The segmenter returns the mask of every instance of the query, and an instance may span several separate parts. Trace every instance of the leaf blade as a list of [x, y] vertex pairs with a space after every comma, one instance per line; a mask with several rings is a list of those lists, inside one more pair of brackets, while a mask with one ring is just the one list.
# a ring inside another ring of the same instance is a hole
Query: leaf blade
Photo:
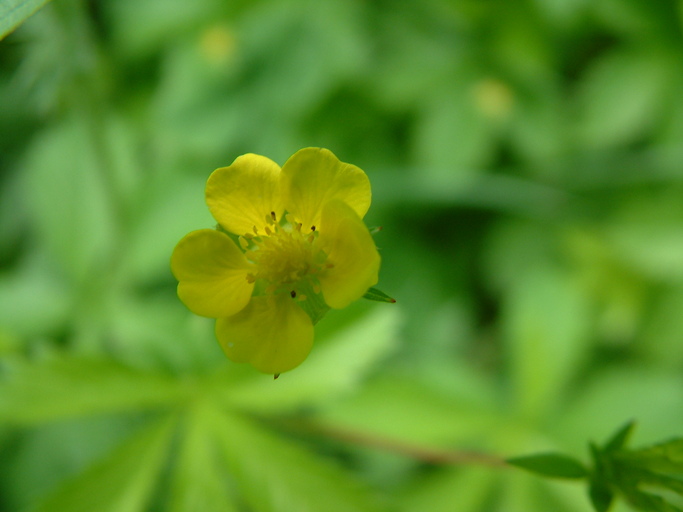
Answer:
[[65, 357], [14, 367], [7, 377], [0, 380], [0, 421], [14, 426], [26, 426], [73, 417], [122, 411], [146, 410], [168, 406], [178, 401], [185, 393], [179, 384], [166, 376], [135, 370], [111, 360]]
[[239, 415], [226, 414], [216, 409], [214, 417], [214, 434], [219, 441], [219, 448], [246, 501], [256, 512], [271, 512], [277, 510], [324, 510], [328, 512], [344, 512], [351, 510], [358, 512], [374, 512], [380, 509], [369, 491], [340, 468], [286, 440], [272, 434], [258, 424]]
[[50, 0], [5, 0], [0, 3], [0, 40], [10, 33], [45, 4]]
[[584, 478], [588, 475], [587, 469], [579, 462], [575, 459], [560, 453], [551, 452], [527, 456], [515, 457], [506, 460], [507, 463], [545, 477], [577, 479]]
[[107, 456], [94, 464], [76, 477], [66, 482], [41, 502], [34, 512], [48, 512], [58, 510], [62, 512], [80, 512], [90, 510], [100, 510], [104, 512], [140, 512], [145, 511], [156, 481], [163, 464], [176, 422], [175, 416], [168, 415], [132, 436]]

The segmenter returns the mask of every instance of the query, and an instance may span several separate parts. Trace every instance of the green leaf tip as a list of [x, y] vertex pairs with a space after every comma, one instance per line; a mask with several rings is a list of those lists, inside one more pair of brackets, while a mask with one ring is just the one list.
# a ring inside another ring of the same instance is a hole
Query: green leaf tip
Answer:
[[636, 425], [635, 421], [631, 420], [624, 425], [606, 442], [604, 447], [604, 451], [612, 451], [619, 450], [625, 447], [631, 436], [634, 429]]
[[370, 300], [379, 302], [392, 303], [396, 303], [396, 299], [391, 297], [380, 290], [375, 288], [371, 288], [364, 294], [363, 298]]
[[530, 471], [543, 476], [554, 478], [568, 478], [572, 479], [585, 478], [588, 474], [587, 469], [577, 460], [563, 454], [552, 452], [527, 456], [517, 457], [506, 460], [508, 464]]
[[602, 480], [593, 480], [590, 484], [588, 492], [592, 504], [596, 511], [597, 512], [607, 512], [609, 509], [614, 499], [614, 494], [610, 488]]

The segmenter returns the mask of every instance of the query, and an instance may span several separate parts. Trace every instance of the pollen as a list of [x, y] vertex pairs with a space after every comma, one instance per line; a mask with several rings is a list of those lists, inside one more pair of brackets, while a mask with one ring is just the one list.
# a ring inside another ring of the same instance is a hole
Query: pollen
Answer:
[[256, 264], [256, 271], [248, 279], [263, 280], [268, 284], [266, 290], [271, 293], [284, 285], [295, 284], [316, 274], [324, 263], [325, 256], [315, 243], [318, 237], [318, 232], [302, 232], [301, 223], [291, 223], [285, 218], [282, 224], [278, 223], [275, 213], [271, 212], [267, 219], [268, 224], [264, 229], [265, 233], [258, 232], [254, 229], [255, 236], [245, 233], [244, 238], [249, 239], [240, 243], [244, 249], [247, 245], [246, 255], [249, 260]]

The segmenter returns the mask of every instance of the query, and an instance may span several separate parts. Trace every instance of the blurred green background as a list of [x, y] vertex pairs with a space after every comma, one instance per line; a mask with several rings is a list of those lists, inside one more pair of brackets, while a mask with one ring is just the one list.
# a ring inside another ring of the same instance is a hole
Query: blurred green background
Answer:
[[[557, 449], [587, 460], [586, 442], [601, 441], [629, 418], [639, 422], [635, 445], [683, 434], [683, 4], [680, 0], [341, 0], [194, 0], [54, 0], [0, 43], [0, 511], [87, 511], [589, 511], [589, 503], [582, 485], [542, 481], [529, 474], [477, 464], [430, 464], [382, 446], [387, 443], [440, 451], [476, 451], [502, 456]], [[383, 258], [380, 288], [398, 299], [397, 305], [362, 302], [330, 314], [316, 327], [316, 345], [308, 361], [276, 381], [225, 359], [213, 337], [213, 321], [193, 316], [178, 301], [168, 263], [174, 245], [186, 232], [214, 225], [203, 200], [204, 183], [211, 171], [250, 151], [282, 163], [299, 148], [319, 145], [365, 170], [373, 186], [373, 205], [365, 222], [385, 229], [375, 237]]]

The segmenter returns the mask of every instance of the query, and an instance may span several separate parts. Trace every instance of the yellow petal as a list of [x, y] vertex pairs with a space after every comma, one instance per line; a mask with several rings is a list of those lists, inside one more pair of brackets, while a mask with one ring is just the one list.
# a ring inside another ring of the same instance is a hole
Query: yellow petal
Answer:
[[235, 314], [246, 306], [251, 296], [255, 284], [247, 282], [247, 275], [252, 267], [236, 244], [226, 235], [215, 230], [205, 229], [192, 232], [184, 237], [176, 246], [171, 257], [171, 269], [178, 282], [178, 295], [182, 302], [193, 312], [198, 315], [216, 318]]
[[365, 173], [358, 167], [339, 161], [335, 155], [327, 149], [317, 148], [304, 148], [289, 158], [282, 168], [282, 189], [286, 209], [308, 230], [313, 226], [319, 226], [323, 207], [329, 200], [338, 199], [349, 205], [361, 219], [365, 216], [371, 202], [371, 190], [369, 180]]
[[368, 289], [377, 283], [380, 264], [380, 258], [373, 239], [360, 217], [346, 204], [337, 199], [328, 203], [323, 210], [319, 237], [317, 241], [328, 256], [328, 266], [318, 276], [325, 302], [332, 308], [340, 309], [363, 296]]
[[239, 235], [253, 232], [254, 225], [263, 234], [267, 218], [273, 211], [279, 219], [283, 212], [280, 190], [280, 167], [273, 161], [260, 155], [246, 154], [237, 158], [230, 166], [216, 169], [208, 179], [206, 187], [206, 202], [213, 217], [229, 232]]
[[292, 369], [304, 361], [311, 349], [313, 342], [313, 326], [309, 317], [287, 293], [271, 296], [262, 296], [254, 297], [245, 309], [230, 317], [219, 318], [216, 323], [216, 336], [226, 355], [235, 362], [248, 362], [261, 372], [273, 374], [278, 374]]

